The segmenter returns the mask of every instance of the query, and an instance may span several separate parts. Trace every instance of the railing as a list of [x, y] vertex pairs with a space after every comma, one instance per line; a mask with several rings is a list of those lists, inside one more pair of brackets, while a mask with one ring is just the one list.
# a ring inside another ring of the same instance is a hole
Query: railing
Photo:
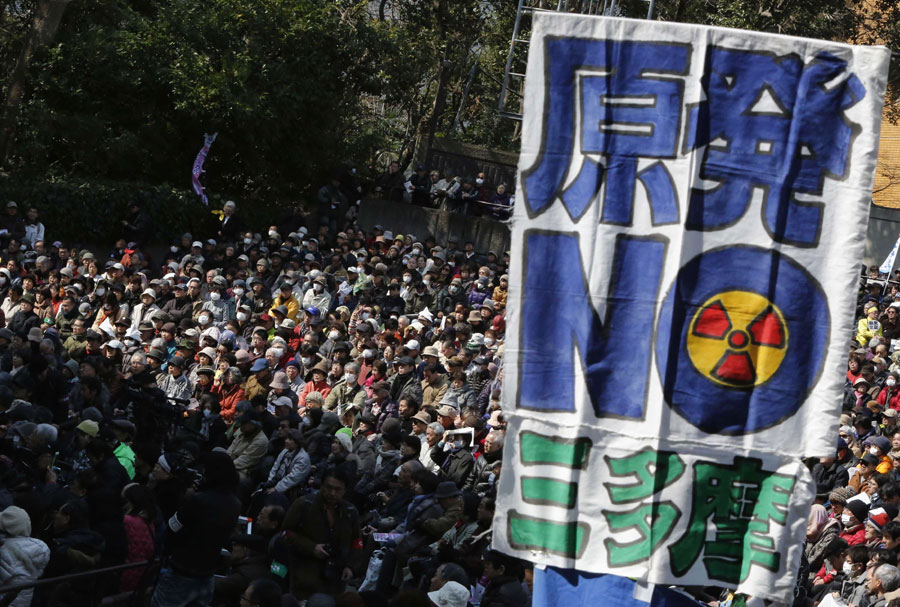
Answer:
[[[30, 582], [9, 585], [0, 587], [0, 607], [7, 607], [14, 601], [21, 591], [36, 588], [47, 587], [80, 579], [107, 574], [121, 572], [126, 570], [149, 566], [159, 561], [140, 561], [131, 563], [96, 569], [50, 578], [40, 579]], [[145, 587], [142, 583], [138, 589]]]

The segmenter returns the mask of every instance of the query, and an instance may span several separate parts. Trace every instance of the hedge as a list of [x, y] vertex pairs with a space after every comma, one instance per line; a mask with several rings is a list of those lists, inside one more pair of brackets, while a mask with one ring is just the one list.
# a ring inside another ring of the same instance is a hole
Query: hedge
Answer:
[[[152, 242], [167, 243], [185, 231], [189, 231], [199, 237], [214, 233], [216, 218], [212, 211], [220, 209], [226, 198], [219, 195], [211, 196], [208, 208], [192, 190], [175, 188], [170, 185], [129, 182], [107, 182], [95, 180], [78, 180], [26, 181], [7, 176], [0, 178], [0, 201], [13, 200], [19, 204], [20, 212], [23, 216], [29, 204], [38, 207], [40, 219], [47, 228], [47, 239], [75, 243], [96, 243], [111, 244], [122, 235], [121, 220], [127, 216], [127, 208], [133, 202], [139, 203], [150, 215], [154, 228]], [[271, 223], [272, 214], [279, 212], [276, 205], [254, 204], [250, 207], [237, 200], [242, 218], [253, 228], [262, 229]]]

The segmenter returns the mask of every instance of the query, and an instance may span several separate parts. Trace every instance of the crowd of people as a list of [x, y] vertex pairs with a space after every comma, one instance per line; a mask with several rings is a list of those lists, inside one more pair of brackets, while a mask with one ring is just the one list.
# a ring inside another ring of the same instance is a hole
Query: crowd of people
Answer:
[[[260, 232], [251, 229], [234, 202], [225, 203], [215, 229], [202, 235], [182, 234], [160, 252], [147, 241], [152, 225], [147, 210], [133, 204], [122, 222], [122, 237], [108, 250], [92, 250], [53, 240], [53, 226], [43, 227], [36, 207], [21, 215], [17, 202], [9, 200], [0, 219], [0, 431], [0, 587], [63, 576], [57, 582], [6, 594], [14, 606], [89, 605], [104, 597], [140, 593], [153, 605], [274, 606], [298, 601], [323, 606], [437, 605], [444, 607], [529, 605], [530, 566], [490, 549], [496, 491], [506, 428], [500, 408], [509, 254], [476, 251], [473, 242], [441, 242], [376, 227], [366, 232], [344, 217], [335, 230], [328, 205], [298, 206]], [[129, 567], [101, 575], [74, 575], [120, 564]], [[331, 183], [318, 193], [320, 198], [341, 185]]]
[[514, 197], [507, 183], [501, 182], [492, 187], [485, 172], [479, 172], [474, 176], [463, 177], [448, 169], [443, 173], [435, 168], [427, 172], [424, 164], [416, 164], [414, 172], [407, 176], [403, 173], [398, 162], [391, 162], [386, 172], [375, 181], [374, 190], [390, 200], [398, 202], [406, 201], [419, 206], [433, 208], [473, 216], [485, 216], [500, 220], [508, 219], [514, 202]]
[[[2, 600], [17, 607], [97, 604], [100, 598], [135, 593], [156, 607], [195, 605], [272, 607], [300, 602], [312, 607], [497, 607], [530, 605], [531, 565], [491, 550], [492, 525], [506, 426], [500, 406], [508, 281], [508, 252], [476, 252], [474, 244], [358, 227], [351, 216], [331, 213], [332, 192], [354, 196], [338, 179], [320, 189], [316, 206], [298, 205], [259, 233], [250, 228], [234, 202], [226, 202], [214, 230], [201, 236], [181, 234], [160, 253], [146, 242], [152, 224], [145, 209], [133, 204], [122, 222], [122, 238], [104, 252], [52, 241], [36, 210], [6, 200], [0, 222], [0, 523], [0, 586], [61, 577], [58, 582], [8, 593]], [[812, 507], [794, 605], [839, 604], [866, 607], [887, 605], [899, 588], [900, 520], [900, 288], [876, 274], [862, 277], [855, 335], [849, 350], [842, 418], [833, 457], [807, 462], [818, 487]], [[376, 185], [388, 199], [398, 183], [412, 203], [438, 206], [454, 195], [418, 200], [392, 168]], [[700, 603], [738, 604], [733, 592], [690, 588]], [[71, 575], [119, 565], [127, 567], [101, 575]]]

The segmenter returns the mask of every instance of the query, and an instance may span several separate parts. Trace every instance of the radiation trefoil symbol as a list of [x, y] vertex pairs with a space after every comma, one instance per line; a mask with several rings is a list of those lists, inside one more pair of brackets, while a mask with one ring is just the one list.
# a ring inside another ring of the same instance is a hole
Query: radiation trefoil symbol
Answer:
[[656, 358], [665, 402], [689, 423], [708, 434], [742, 435], [772, 427], [796, 413], [807, 400], [823, 371], [830, 330], [830, 316], [827, 297], [818, 281], [801, 264], [781, 252], [748, 245], [729, 245], [699, 254], [682, 265], [662, 304], [657, 327]]
[[765, 297], [748, 291], [731, 290], [714, 295], [701, 305], [693, 318], [687, 338], [686, 348], [691, 361], [697, 371], [712, 381], [726, 387], [745, 388], [761, 385], [770, 379], [784, 360], [788, 339], [787, 325], [780, 309]]

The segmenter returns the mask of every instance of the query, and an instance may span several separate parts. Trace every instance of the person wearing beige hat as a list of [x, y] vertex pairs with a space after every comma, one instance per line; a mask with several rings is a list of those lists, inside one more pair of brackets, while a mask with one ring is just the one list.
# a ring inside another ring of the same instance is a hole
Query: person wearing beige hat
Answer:
[[[40, 578], [49, 562], [51, 554], [50, 548], [43, 541], [31, 537], [32, 527], [30, 517], [26, 511], [16, 506], [9, 506], [0, 513], [0, 575], [0, 585], [5, 586], [33, 582]], [[33, 596], [33, 589], [29, 588], [19, 592], [9, 605], [13, 607], [30, 607]]]
[[292, 409], [296, 409], [298, 402], [298, 395], [291, 388], [290, 381], [287, 374], [282, 371], [276, 371], [273, 376], [270, 386], [270, 391], [267, 398], [269, 403], [274, 403], [280, 399], [285, 398], [290, 401]]
[[140, 295], [141, 303], [137, 304], [132, 311], [131, 316], [131, 328], [138, 329], [141, 324], [146, 321], [150, 321], [154, 313], [161, 309], [156, 303], [157, 294], [153, 288], [147, 288]]

